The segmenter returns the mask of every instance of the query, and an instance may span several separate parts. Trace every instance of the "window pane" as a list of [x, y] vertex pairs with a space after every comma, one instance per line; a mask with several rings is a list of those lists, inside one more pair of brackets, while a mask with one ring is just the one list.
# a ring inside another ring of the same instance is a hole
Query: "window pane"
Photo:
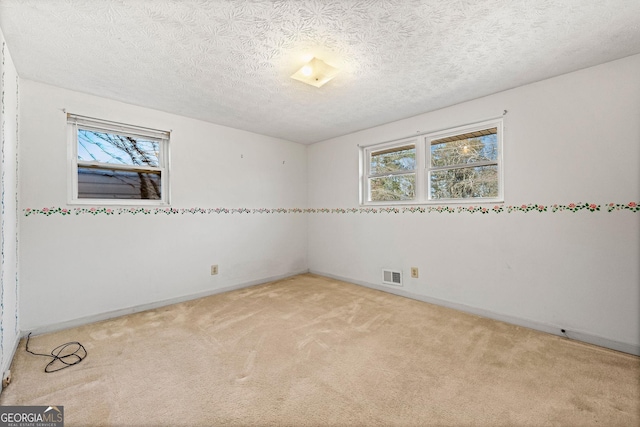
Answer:
[[432, 199], [486, 198], [498, 197], [498, 169], [497, 165], [465, 168], [460, 168], [436, 171], [432, 171], [430, 175], [430, 193]]
[[94, 161], [113, 164], [159, 166], [159, 142], [145, 139], [141, 137], [134, 137], [88, 130], [78, 128], [78, 160], [83, 161]]
[[403, 175], [396, 175], [385, 177], [372, 178], [369, 180], [370, 196], [370, 201], [391, 201], [412, 200], [415, 196], [415, 174], [405, 174]]
[[157, 172], [140, 172], [95, 168], [82, 167], [78, 166], [78, 198], [118, 199], [159, 200], [161, 197], [161, 175]]
[[370, 161], [370, 175], [377, 175], [401, 171], [411, 171], [415, 170], [415, 154], [416, 152], [414, 144], [409, 146], [397, 147], [372, 153]]
[[491, 134], [475, 137], [464, 137], [469, 134], [462, 135], [463, 139], [456, 139], [456, 137], [444, 138], [433, 141], [431, 147], [431, 167], [469, 164], [486, 161], [496, 161], [498, 154], [498, 144], [497, 133], [489, 133]]

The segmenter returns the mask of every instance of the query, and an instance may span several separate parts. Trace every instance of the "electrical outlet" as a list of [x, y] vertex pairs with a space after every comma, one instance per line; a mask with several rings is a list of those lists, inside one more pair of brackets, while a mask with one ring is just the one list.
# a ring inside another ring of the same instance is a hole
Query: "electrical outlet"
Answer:
[[418, 278], [419, 276], [419, 272], [417, 267], [412, 267], [411, 270], [411, 277], [414, 278]]
[[211, 265], [211, 275], [217, 275], [218, 273], [218, 265]]

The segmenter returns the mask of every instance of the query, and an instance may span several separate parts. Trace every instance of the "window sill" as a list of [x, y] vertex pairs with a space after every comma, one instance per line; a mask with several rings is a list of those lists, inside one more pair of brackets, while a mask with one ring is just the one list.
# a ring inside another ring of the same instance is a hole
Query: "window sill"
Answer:
[[156, 200], [121, 200], [99, 199], [84, 199], [80, 200], [74, 200], [68, 201], [67, 205], [72, 206], [106, 206], [129, 207], [171, 207], [170, 203]]
[[466, 199], [462, 200], [450, 199], [443, 199], [436, 201], [412, 201], [390, 202], [370, 202], [360, 203], [360, 206], [365, 207], [390, 206], [410, 206], [423, 205], [432, 206], [455, 205], [504, 205], [504, 199]]

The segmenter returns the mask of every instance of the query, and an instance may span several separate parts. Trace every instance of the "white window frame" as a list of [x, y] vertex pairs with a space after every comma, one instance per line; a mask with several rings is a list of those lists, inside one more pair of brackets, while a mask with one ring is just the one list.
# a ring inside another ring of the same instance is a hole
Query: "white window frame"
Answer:
[[[169, 151], [170, 131], [165, 131], [104, 120], [90, 117], [67, 113], [68, 166], [68, 205], [108, 205], [131, 206], [168, 206], [170, 202], [169, 175]], [[160, 172], [161, 198], [152, 200], [146, 199], [120, 199], [78, 198], [78, 166], [108, 166], [109, 169], [139, 172]], [[125, 165], [88, 161], [78, 161], [78, 128], [94, 131], [128, 136], [139, 137], [159, 142], [159, 150], [158, 157], [159, 167], [139, 165]]]
[[[367, 206], [434, 204], [465, 204], [504, 203], [503, 154], [503, 116], [442, 130], [421, 133], [416, 136], [360, 147], [360, 205]], [[430, 188], [430, 172], [443, 169], [439, 167], [431, 168], [431, 141], [453, 136], [472, 132], [497, 127], [497, 145], [498, 153], [496, 161], [474, 163], [472, 166], [497, 165], [498, 173], [498, 196], [491, 198], [464, 198], [432, 199]], [[370, 172], [371, 154], [383, 150], [408, 145], [415, 140], [416, 148], [416, 169], [415, 196], [414, 200], [392, 201], [369, 201], [370, 194], [369, 180], [372, 176]]]

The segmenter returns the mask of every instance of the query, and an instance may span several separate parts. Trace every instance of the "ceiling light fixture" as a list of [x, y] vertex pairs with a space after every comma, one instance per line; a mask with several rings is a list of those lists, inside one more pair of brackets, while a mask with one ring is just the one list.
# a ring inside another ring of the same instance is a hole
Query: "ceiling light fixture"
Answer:
[[306, 64], [290, 77], [292, 78], [316, 87], [321, 87], [335, 77], [338, 73], [338, 69], [327, 64], [323, 61], [314, 57]]

